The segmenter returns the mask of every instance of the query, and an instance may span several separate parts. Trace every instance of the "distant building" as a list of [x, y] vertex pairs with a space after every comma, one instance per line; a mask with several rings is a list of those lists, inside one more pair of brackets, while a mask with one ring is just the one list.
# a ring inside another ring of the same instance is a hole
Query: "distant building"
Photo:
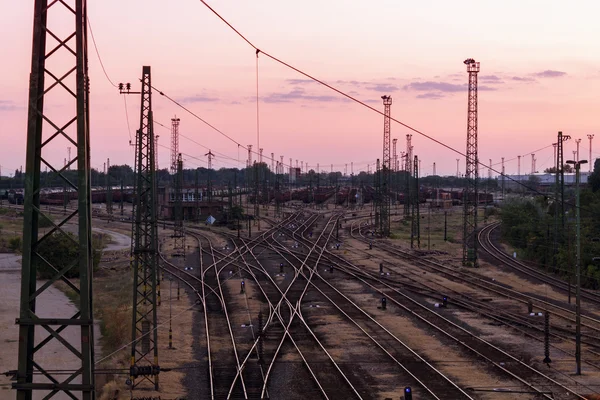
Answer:
[[299, 168], [290, 168], [290, 183], [295, 183], [300, 179], [301, 175], [301, 169]]
[[[534, 173], [536, 174], [508, 175], [504, 177], [500, 176], [498, 178], [498, 185], [501, 187], [503, 180], [505, 189], [510, 189], [515, 190], [520, 188], [524, 188], [523, 185], [529, 186], [533, 182], [535, 182], [537, 187], [546, 188], [553, 186], [556, 181], [555, 173]], [[564, 182], [565, 186], [574, 186], [576, 179], [575, 173], [564, 173]], [[580, 174], [580, 184], [583, 186], [587, 185], [590, 173], [581, 171]]]

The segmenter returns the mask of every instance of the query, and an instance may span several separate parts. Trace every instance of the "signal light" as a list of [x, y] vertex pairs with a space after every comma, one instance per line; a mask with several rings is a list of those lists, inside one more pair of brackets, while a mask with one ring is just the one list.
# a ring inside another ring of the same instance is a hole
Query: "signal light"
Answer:
[[447, 306], [448, 297], [447, 296], [443, 296], [442, 303], [444, 308], [445, 307]]
[[412, 400], [412, 392], [411, 387], [405, 387], [404, 390], [404, 400]]

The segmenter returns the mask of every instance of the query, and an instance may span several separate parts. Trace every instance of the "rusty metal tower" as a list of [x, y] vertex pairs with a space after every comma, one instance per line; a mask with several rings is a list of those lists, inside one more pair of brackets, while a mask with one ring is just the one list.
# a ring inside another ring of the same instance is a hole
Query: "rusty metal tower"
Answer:
[[180, 119], [175, 116], [175, 117], [171, 119], [172, 124], [171, 127], [171, 162], [170, 169], [171, 175], [175, 175], [177, 172], [177, 159], [179, 152], [179, 129]]
[[134, 285], [132, 319], [132, 340], [130, 366], [131, 387], [135, 388], [144, 382], [149, 382], [157, 391], [159, 387], [159, 377], [157, 329], [157, 294], [158, 246], [155, 158], [151, 84], [151, 66], [144, 66], [142, 71], [140, 125], [136, 137], [136, 157], [135, 170], [136, 178], [134, 190], [136, 194], [133, 209], [134, 228], [132, 237]]
[[478, 185], [478, 107], [477, 84], [477, 75], [480, 70], [480, 63], [471, 58], [464, 61], [465, 66], [466, 64], [469, 79], [468, 88], [467, 142], [466, 151], [466, 159], [465, 180], [466, 184], [463, 197], [464, 212], [463, 227], [463, 265], [467, 265], [478, 266], [477, 253], [477, 242], [475, 238], [477, 227]]
[[384, 108], [384, 127], [383, 150], [381, 185], [380, 221], [380, 231], [383, 237], [389, 236], [390, 232], [390, 192], [392, 160], [390, 151], [391, 139], [391, 129], [390, 122], [392, 98], [391, 96], [382, 96]]
[[[29, 86], [23, 236], [20, 303], [18, 352], [18, 367], [12, 387], [17, 390], [17, 399], [49, 398], [57, 394], [87, 400], [94, 399], [94, 325], [92, 301], [92, 259], [89, 118], [89, 88], [86, 21], [87, 15], [87, 0], [68, 0], [60, 1], [36, 0], [34, 6], [32, 58]], [[77, 195], [77, 208], [60, 217], [55, 215], [52, 220], [40, 207], [40, 178], [43, 164]], [[56, 309], [49, 315], [36, 308], [36, 302], [58, 280], [65, 282], [75, 294], [78, 312], [65, 314]], [[51, 265], [40, 255], [40, 249], [50, 237], [73, 238], [63, 228], [68, 222], [76, 226], [75, 255], [59, 264]], [[76, 367], [66, 371], [44, 360], [44, 348], [57, 342], [62, 343], [61, 360], [76, 362]], [[52, 156], [52, 148], [65, 140], [74, 147], [76, 156], [64, 166]], [[38, 288], [36, 280], [37, 269], [42, 266], [49, 268], [53, 275], [50, 280]], [[76, 163], [77, 180], [70, 179], [63, 173]], [[60, 69], [56, 69], [55, 63], [46, 62], [50, 57], [64, 59]], [[41, 222], [51, 223], [55, 228], [44, 231], [39, 229]], [[72, 332], [78, 338], [67, 340], [64, 336], [64, 329]], [[79, 277], [68, 279], [66, 275], [76, 271]], [[57, 113], [54, 106], [62, 106], [62, 115]]]

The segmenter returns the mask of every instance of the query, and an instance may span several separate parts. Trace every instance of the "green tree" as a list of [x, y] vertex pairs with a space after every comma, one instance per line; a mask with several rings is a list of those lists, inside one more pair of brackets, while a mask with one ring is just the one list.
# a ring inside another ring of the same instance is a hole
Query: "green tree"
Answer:
[[589, 175], [588, 179], [588, 183], [593, 192], [599, 191], [597, 190], [600, 189], [600, 159], [596, 159], [594, 163], [594, 168], [593, 172]]
[[[58, 271], [68, 266], [72, 267], [65, 273], [65, 277], [70, 278], [79, 278], [79, 269], [77, 264], [78, 254], [78, 249], [77, 238], [72, 233], [56, 232], [49, 236], [39, 245], [38, 250], [41, 257], [48, 262], [40, 261], [38, 264], [38, 278], [49, 279], [55, 275], [56, 271], [48, 265], [48, 263], [55, 267]], [[100, 264], [101, 250], [93, 250], [93, 268], [95, 272]]]

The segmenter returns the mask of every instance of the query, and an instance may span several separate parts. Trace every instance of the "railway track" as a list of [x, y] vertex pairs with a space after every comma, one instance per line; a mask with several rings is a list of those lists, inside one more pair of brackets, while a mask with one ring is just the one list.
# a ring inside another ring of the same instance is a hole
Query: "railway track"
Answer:
[[[572, 290], [570, 284], [561, 279], [541, 271], [537, 268], [532, 267], [523, 262], [515, 259], [503, 251], [493, 243], [491, 236], [495, 230], [499, 228], [500, 222], [495, 222], [484, 227], [479, 231], [477, 237], [480, 248], [492, 257], [504, 265], [509, 267], [519, 272], [536, 281], [547, 284], [563, 292], [568, 293]], [[585, 289], [581, 289], [581, 295], [582, 299], [586, 300], [595, 305], [600, 305], [600, 293]]]
[[[516, 362], [519, 368], [524, 369], [513, 372], [515, 377], [520, 377], [529, 374], [535, 374], [529, 377], [523, 382], [534, 382], [530, 389], [539, 391], [542, 396], [547, 384], [543, 382], [551, 382], [554, 387], [553, 392], [558, 393], [564, 392], [579, 396], [578, 398], [584, 398], [578, 394], [567, 386], [521, 362]], [[464, 280], [462, 276], [450, 268], [430, 260], [419, 257], [409, 252], [401, 251], [400, 249], [378, 242], [373, 244], [376, 247], [389, 253], [395, 257], [401, 258], [417, 265], [426, 266], [433, 272], [439, 273], [450, 276], [455, 279]], [[365, 245], [365, 250], [371, 241], [358, 233], [360, 230], [351, 225], [350, 230], [352, 236], [362, 241]], [[391, 285], [386, 282], [389, 287], [389, 289], [397, 293], [401, 292], [396, 285]], [[501, 349], [497, 348], [493, 351], [503, 351], [506, 357], [517, 359]], [[420, 285], [413, 281], [413, 289], [418, 291]], [[371, 279], [375, 280], [379, 279], [378, 274], [373, 273]], [[429, 287], [430, 295], [435, 295], [436, 291]], [[437, 290], [437, 298], [440, 299], [442, 291]], [[402, 275], [401, 271], [394, 270], [395, 275]], [[534, 375], [539, 373], [538, 381], [533, 379]], [[492, 364], [504, 371], [506, 367], [506, 365], [501, 368], [493, 363]], [[474, 346], [467, 346], [471, 350], [478, 349]], [[494, 348], [494, 345], [488, 344], [489, 348]], [[392, 279], [386, 278], [386, 281], [392, 281]], [[464, 339], [458, 341], [464, 344]], [[488, 357], [493, 360], [498, 358], [493, 357]], [[463, 330], [462, 334], [469, 334]], [[507, 374], [512, 371], [505, 371]], [[467, 279], [467, 281], [472, 282], [472, 280]], [[405, 283], [401, 283], [404, 288]], [[481, 310], [477, 311], [482, 314]]]

